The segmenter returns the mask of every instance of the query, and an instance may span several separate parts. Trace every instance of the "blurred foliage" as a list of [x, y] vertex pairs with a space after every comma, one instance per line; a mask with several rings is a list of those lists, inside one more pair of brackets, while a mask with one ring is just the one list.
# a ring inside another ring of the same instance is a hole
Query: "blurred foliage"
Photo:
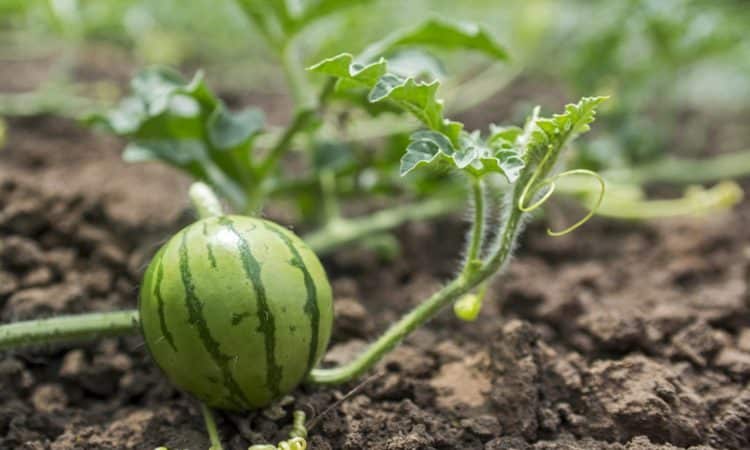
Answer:
[[689, 129], [685, 125], [685, 114], [695, 110], [706, 113], [731, 114], [747, 109], [750, 92], [750, 42], [745, 38], [750, 17], [750, 10], [744, 2], [665, 0], [630, 0], [619, 2], [575, 2], [575, 8], [586, 11], [595, 19], [582, 28], [577, 18], [561, 21], [558, 37], [547, 42], [565, 44], [547, 48], [543, 53], [559, 55], [545, 69], [552, 76], [561, 78], [577, 93], [596, 93], [612, 95], [614, 102], [605, 116], [606, 128], [610, 134], [595, 141], [582, 152], [580, 164], [596, 169], [647, 163], [663, 157], [674, 132], [685, 135], [692, 148], [682, 149], [683, 153], [694, 153], [711, 145], [707, 122], [698, 130], [693, 123]]
[[[350, 2], [346, 11], [305, 25], [293, 24], [302, 35], [304, 65], [344, 51], [357, 52], [386, 33], [432, 14], [484, 24], [499, 41], [507, 44], [516, 67], [525, 67], [525, 75], [537, 78], [544, 74], [562, 89], [574, 91], [565, 97], [595, 93], [613, 96], [607, 120], [611, 138], [599, 140], [581, 156], [585, 165], [606, 166], [647, 161], [658, 156], [678, 120], [672, 113], [675, 107], [725, 111], [746, 110], [750, 97], [750, 41], [744, 36], [750, 19], [750, 10], [745, 2], [724, 0], [626, 0], [618, 2], [593, 2], [582, 0], [532, 0], [525, 2], [479, 0], [459, 3], [445, 0], [373, 0]], [[136, 65], [155, 63], [206, 67], [209, 80], [236, 86], [258, 86], [280, 90], [274, 57], [261, 38], [262, 30], [246, 18], [234, 1], [196, 0], [185, 2], [177, 0], [3, 0], [0, 4], [0, 44], [7, 49], [12, 45], [12, 33], [24, 35], [23, 48], [35, 39], [46, 42], [63, 38], [71, 45], [80, 46], [82, 42], [103, 42], [123, 47], [132, 53]], [[467, 65], [466, 55], [459, 55], [447, 59], [448, 68]], [[320, 2], [284, 0], [276, 3], [295, 6]], [[477, 61], [469, 58], [469, 67]], [[518, 113], [521, 118], [529, 109]]]

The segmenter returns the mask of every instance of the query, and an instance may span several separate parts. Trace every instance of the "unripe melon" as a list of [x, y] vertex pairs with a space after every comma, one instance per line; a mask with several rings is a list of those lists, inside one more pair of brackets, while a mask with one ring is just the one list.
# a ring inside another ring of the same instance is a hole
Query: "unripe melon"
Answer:
[[203, 219], [181, 230], [158, 251], [147, 269], [141, 288], [139, 305], [141, 326], [149, 351], [161, 369], [176, 386], [190, 393], [211, 407], [239, 411], [263, 407], [293, 390], [319, 361], [324, 353], [330, 338], [333, 316], [331, 288], [322, 265], [312, 250], [292, 232], [269, 221], [241, 216], [221, 216]]

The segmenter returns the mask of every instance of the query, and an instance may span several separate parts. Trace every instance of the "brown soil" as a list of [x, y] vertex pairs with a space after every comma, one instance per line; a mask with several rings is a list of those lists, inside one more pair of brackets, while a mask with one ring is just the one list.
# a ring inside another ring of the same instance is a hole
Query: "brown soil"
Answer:
[[[750, 212], [747, 202], [726, 216], [643, 225], [595, 221], [563, 239], [547, 237], [540, 226], [532, 225], [507, 273], [495, 282], [480, 318], [473, 325], [458, 321], [449, 310], [411, 337], [377, 368], [378, 375], [360, 393], [338, 405], [311, 433], [311, 449], [663, 449], [686, 448], [742, 449], [750, 447], [750, 313], [746, 283], [750, 272]], [[119, 159], [120, 142], [87, 132], [73, 122], [48, 117], [9, 121], [10, 142], [0, 153], [0, 314], [5, 321], [60, 314], [134, 307], [140, 273], [157, 245], [190, 218], [184, 197], [187, 180], [160, 166], [123, 164]], [[150, 449], [164, 444], [172, 449], [207, 449], [208, 444], [195, 402], [172, 388], [150, 360], [139, 336], [61, 348], [43, 348], [4, 355], [0, 360], [0, 449]], [[433, 224], [413, 224], [399, 231], [404, 256], [390, 264], [358, 251], [343, 251], [325, 261], [336, 292], [337, 321], [328, 362], [342, 361], [451, 275], [462, 244], [464, 223], [451, 220]], [[246, 449], [250, 442], [276, 441], [287, 434], [295, 406], [316, 416], [357, 384], [331, 389], [304, 388], [295, 393], [295, 401], [281, 411], [219, 416], [220, 430], [229, 449]]]

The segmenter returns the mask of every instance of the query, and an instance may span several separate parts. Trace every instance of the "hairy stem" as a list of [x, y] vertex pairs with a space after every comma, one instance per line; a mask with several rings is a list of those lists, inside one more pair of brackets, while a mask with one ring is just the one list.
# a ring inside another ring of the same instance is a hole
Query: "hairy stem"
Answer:
[[383, 356], [394, 348], [409, 334], [417, 328], [435, 316], [437, 312], [457, 298], [466, 293], [475, 285], [468, 282], [464, 277], [460, 277], [452, 281], [439, 291], [423, 302], [392, 326], [363, 352], [352, 361], [342, 366], [333, 368], [313, 369], [308, 377], [308, 381], [314, 384], [325, 385], [334, 385], [347, 382], [358, 377], [370, 369], [381, 360]]
[[113, 312], [84, 314], [18, 322], [0, 326], [0, 350], [18, 349], [38, 345], [50, 345], [87, 340], [91, 340], [102, 337], [135, 334], [140, 331], [137, 309]]
[[315, 116], [315, 111], [311, 109], [299, 109], [295, 115], [292, 121], [285, 130], [271, 149], [259, 167], [256, 175], [260, 178], [265, 178], [276, 165], [280, 158], [289, 148], [296, 134], [311, 124]]
[[[442, 309], [487, 280], [501, 268], [510, 255], [519, 232], [524, 214], [518, 207], [518, 198], [521, 192], [517, 185], [513, 195], [507, 196], [511, 201], [505, 201], [506, 215], [502, 221], [500, 235], [495, 249], [479, 269], [472, 271], [462, 271], [460, 275], [419, 305], [393, 325], [379, 338], [352, 361], [342, 366], [332, 368], [314, 369], [308, 377], [308, 381], [314, 384], [327, 385], [339, 384], [352, 380], [370, 369], [381, 360], [383, 356], [395, 347], [410, 333], [431, 319]], [[483, 201], [479, 206], [485, 207]]]
[[[298, 109], [291, 122], [283, 131], [260, 164], [255, 173], [256, 183], [246, 191], [246, 205], [243, 211], [250, 216], [257, 213], [262, 207], [267, 195], [271, 189], [267, 179], [285, 153], [289, 150], [297, 134], [304, 130], [315, 122], [324, 109], [333, 91], [336, 79], [330, 78], [325, 84], [319, 93], [316, 106], [311, 98], [295, 99]], [[303, 69], [291, 64], [297, 64], [290, 61], [285, 66], [293, 92], [302, 82], [306, 93], [309, 90], [304, 75]], [[284, 56], [288, 54], [288, 49], [284, 51]]]
[[484, 186], [481, 179], [472, 178], [471, 182], [472, 186], [472, 195], [474, 212], [474, 216], [464, 270], [469, 271], [475, 270], [477, 262], [481, 263], [480, 259], [481, 257], [480, 253], [482, 248], [484, 233], [485, 216], [484, 195]]

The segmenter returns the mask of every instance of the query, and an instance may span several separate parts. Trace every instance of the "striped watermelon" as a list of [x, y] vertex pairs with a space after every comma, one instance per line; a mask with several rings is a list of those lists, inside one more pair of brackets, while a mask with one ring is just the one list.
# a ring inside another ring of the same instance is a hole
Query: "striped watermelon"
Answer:
[[181, 230], [158, 251], [147, 269], [141, 289], [139, 306], [142, 330], [150, 353], [172, 382], [212, 407], [238, 411], [260, 408], [293, 390], [322, 357], [329, 341], [333, 318], [332, 295], [327, 277], [317, 257], [304, 242], [288, 230], [265, 220], [240, 216], [222, 216], [203, 219]]

